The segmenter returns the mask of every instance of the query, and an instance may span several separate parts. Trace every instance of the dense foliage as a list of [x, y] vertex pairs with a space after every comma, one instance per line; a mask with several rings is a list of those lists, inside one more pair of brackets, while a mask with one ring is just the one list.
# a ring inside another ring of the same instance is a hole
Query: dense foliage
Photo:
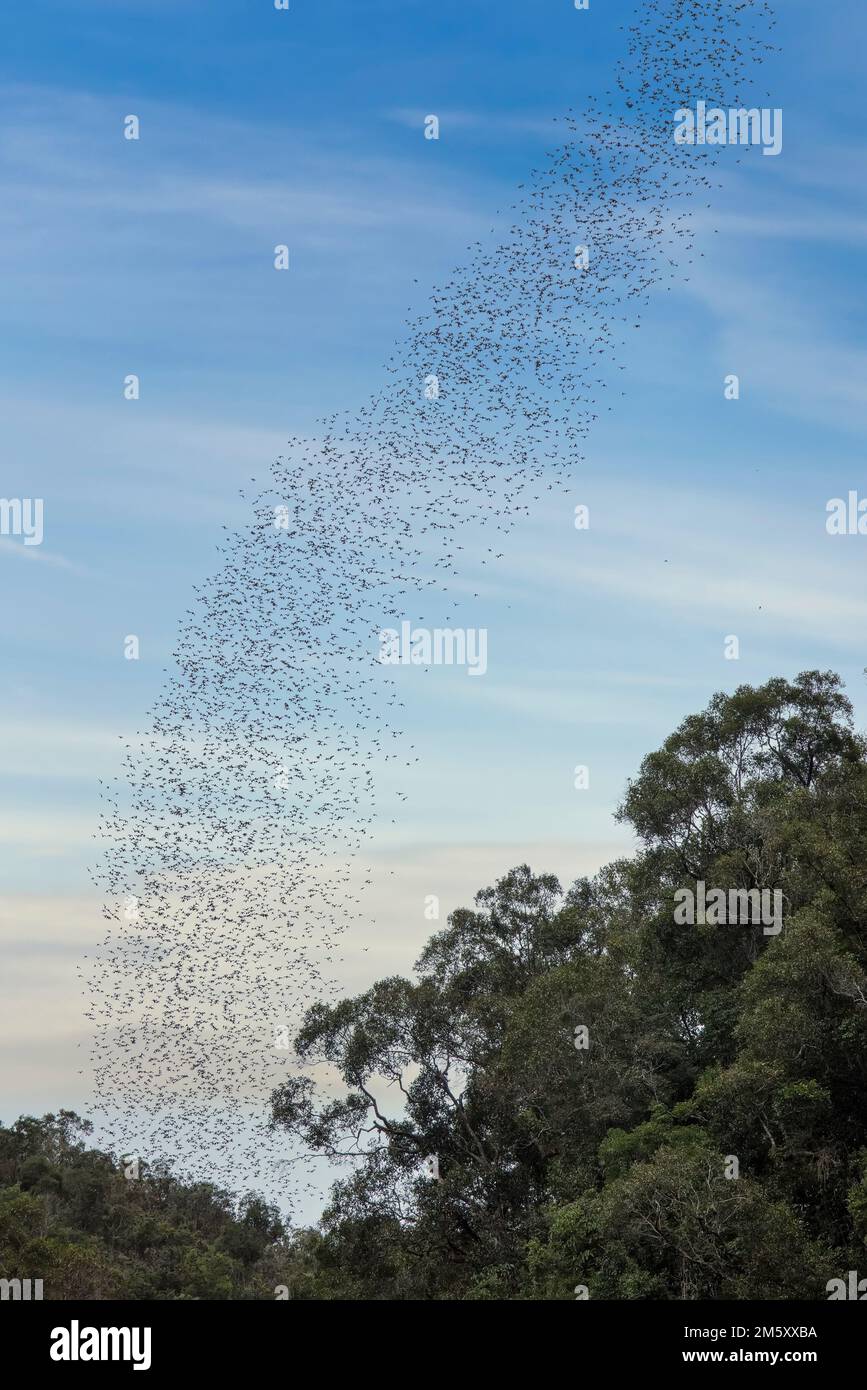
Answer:
[[[312, 1076], [288, 1083], [274, 1095], [272, 1125], [347, 1167], [317, 1228], [283, 1236], [274, 1212], [252, 1197], [237, 1209], [213, 1187], [183, 1187], [158, 1174], [132, 1185], [72, 1136], [70, 1116], [0, 1129], [0, 1262], [45, 1277], [50, 1262], [67, 1296], [270, 1298], [278, 1282], [296, 1299], [571, 1299], [582, 1285], [592, 1298], [827, 1298], [826, 1283], [867, 1262], [867, 742], [853, 731], [851, 708], [834, 674], [813, 672], [716, 697], [644, 760], [619, 812], [640, 837], [640, 851], [563, 892], [555, 879], [520, 866], [477, 896], [475, 908], [456, 911], [423, 951], [415, 979], [384, 979], [360, 996], [309, 1010], [296, 1045]], [[783, 931], [773, 937], [759, 925], [676, 925], [674, 893], [701, 880], [718, 888], [781, 890], [785, 907]], [[428, 1155], [438, 1159], [438, 1178], [424, 1171]]]
[[[341, 1074], [343, 1093], [317, 1103], [310, 1081], [297, 1081], [274, 1096], [274, 1119], [323, 1153], [363, 1152], [351, 1176], [336, 1187], [318, 1233], [307, 1238], [293, 1283], [294, 1296], [354, 1298], [571, 1298], [577, 1285], [606, 1298], [826, 1297], [826, 1280], [864, 1265], [867, 1228], [867, 745], [852, 729], [852, 710], [835, 676], [816, 672], [715, 698], [645, 759], [619, 813], [640, 836], [641, 852], [562, 892], [554, 879], [520, 867], [477, 897], [475, 910], [458, 910], [421, 955], [417, 980], [384, 979], [360, 997], [311, 1010], [297, 1043], [301, 1054]], [[699, 881], [720, 888], [782, 890], [786, 917], [779, 936], [765, 935], [761, 925], [677, 926], [674, 893]], [[423, 1175], [422, 1160], [437, 1155], [440, 1180]], [[575, 1028], [588, 1028], [589, 1048], [575, 1048]]]
[[209, 1183], [184, 1185], [162, 1170], [132, 1169], [85, 1144], [91, 1126], [67, 1110], [38, 1120], [24, 1117], [8, 1128], [0, 1126], [0, 1278], [42, 1279], [44, 1299], [241, 1299], [272, 1298], [279, 1279], [275, 1264], [281, 1258], [283, 1230], [277, 1211], [252, 1195], [238, 1201]]

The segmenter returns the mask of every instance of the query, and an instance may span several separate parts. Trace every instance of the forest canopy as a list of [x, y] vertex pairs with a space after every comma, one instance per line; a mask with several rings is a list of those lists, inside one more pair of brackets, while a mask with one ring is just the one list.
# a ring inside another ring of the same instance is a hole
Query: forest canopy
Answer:
[[[838, 676], [815, 671], [716, 696], [644, 759], [617, 813], [638, 835], [639, 850], [564, 890], [555, 877], [519, 865], [454, 913], [426, 945], [411, 979], [385, 978], [355, 997], [310, 1008], [294, 1045], [307, 1073], [275, 1091], [271, 1126], [344, 1169], [315, 1228], [293, 1230], [255, 1193], [237, 1198], [207, 1183], [185, 1184], [158, 1167], [129, 1182], [120, 1160], [87, 1147], [88, 1126], [69, 1112], [0, 1127], [0, 1277], [42, 1278], [46, 1298], [431, 1300], [444, 1299], [826, 1299], [828, 1282], [867, 1262], [867, 750]], [[781, 894], [783, 930], [770, 935], [761, 921], [676, 921], [676, 897], [700, 884], [746, 902], [752, 892]]]

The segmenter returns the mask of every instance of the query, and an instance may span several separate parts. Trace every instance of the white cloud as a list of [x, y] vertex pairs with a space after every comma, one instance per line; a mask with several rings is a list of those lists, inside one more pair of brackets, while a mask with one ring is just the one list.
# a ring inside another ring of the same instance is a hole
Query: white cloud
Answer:
[[84, 567], [68, 559], [62, 555], [47, 549], [42, 544], [29, 546], [22, 541], [13, 540], [3, 536], [0, 540], [0, 554], [8, 556], [38, 561], [50, 567], [59, 568], [76, 573], [82, 574], [87, 572]]

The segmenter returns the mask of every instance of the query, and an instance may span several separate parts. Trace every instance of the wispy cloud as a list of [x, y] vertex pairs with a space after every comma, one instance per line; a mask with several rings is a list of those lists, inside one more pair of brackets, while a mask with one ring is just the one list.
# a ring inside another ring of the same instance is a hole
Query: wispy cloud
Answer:
[[21, 541], [13, 540], [7, 537], [0, 537], [0, 554], [10, 556], [37, 561], [52, 567], [61, 568], [77, 574], [88, 573], [84, 567], [60, 554], [49, 550], [42, 545], [26, 545]]

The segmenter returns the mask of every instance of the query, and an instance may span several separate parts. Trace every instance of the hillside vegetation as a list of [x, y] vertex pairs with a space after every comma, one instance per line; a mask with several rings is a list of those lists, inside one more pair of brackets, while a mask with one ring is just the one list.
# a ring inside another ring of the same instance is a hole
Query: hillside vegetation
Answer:
[[[73, 1115], [23, 1120], [0, 1132], [0, 1274], [44, 1278], [46, 1297], [273, 1298], [279, 1285], [294, 1299], [558, 1299], [827, 1298], [826, 1282], [867, 1263], [867, 743], [853, 728], [851, 706], [834, 674], [811, 672], [716, 697], [645, 759], [618, 813], [638, 834], [641, 851], [562, 891], [557, 879], [520, 865], [450, 918], [424, 949], [413, 979], [382, 979], [360, 996], [310, 1009], [295, 1045], [310, 1073], [274, 1093], [271, 1123], [346, 1168], [316, 1229], [285, 1232], [275, 1211], [255, 1196], [236, 1201], [208, 1184], [186, 1186], [157, 1171], [131, 1183], [112, 1159], [87, 1148]], [[675, 920], [675, 894], [700, 882], [711, 888], [781, 892], [783, 929], [772, 935], [761, 922], [682, 925]], [[310, 1079], [327, 1071], [333, 1083], [323, 1096]]]

